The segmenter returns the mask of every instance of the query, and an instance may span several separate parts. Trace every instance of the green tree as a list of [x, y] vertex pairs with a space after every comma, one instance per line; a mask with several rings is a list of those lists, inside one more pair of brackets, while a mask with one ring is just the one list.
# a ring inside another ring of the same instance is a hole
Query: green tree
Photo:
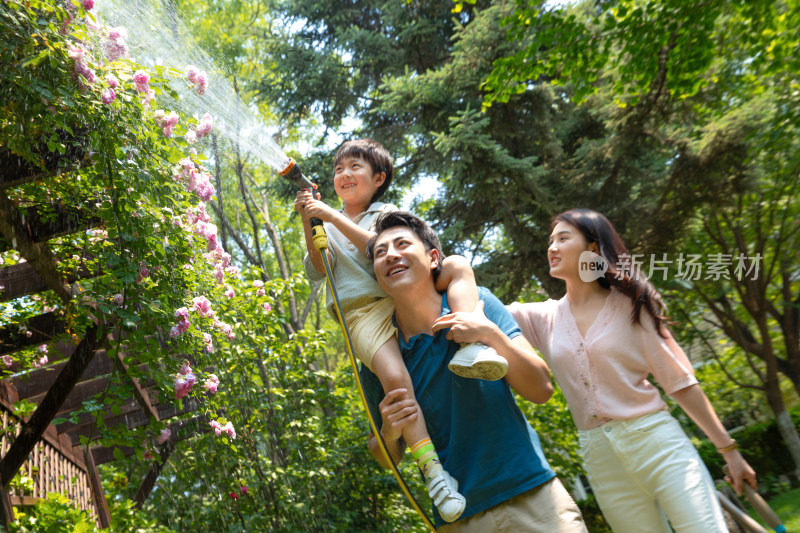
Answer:
[[[728, 375], [742, 386], [763, 391], [796, 464], [800, 466], [800, 440], [787, 412], [781, 392], [779, 372], [789, 378], [797, 391], [798, 339], [797, 228], [796, 224], [797, 172], [796, 141], [800, 118], [798, 111], [795, 53], [800, 15], [796, 1], [720, 2], [710, 5], [632, 0], [600, 2], [590, 8], [586, 3], [565, 10], [547, 9], [540, 5], [519, 5], [507, 20], [509, 37], [522, 45], [518, 52], [499, 59], [486, 82], [489, 92], [483, 104], [493, 106], [545, 79], [575, 88], [573, 100], [588, 102], [607, 91], [619, 109], [641, 109], [657, 115], [663, 130], [675, 132], [678, 141], [671, 162], [675, 169], [684, 167], [677, 180], [695, 179], [697, 169], [706, 174], [709, 184], [726, 180], [735, 186], [712, 192], [716, 195], [731, 195], [727, 202], [701, 202], [703, 211], [677, 211], [686, 221], [668, 228], [692, 230], [682, 247], [723, 260], [722, 273], [690, 282], [692, 293], [713, 316], [706, 319], [740, 349], [753, 373], [747, 380]], [[758, 263], [762, 270], [752, 279], [741, 274]], [[698, 313], [684, 310], [686, 318]], [[673, 197], [673, 187], [664, 192]]]
[[[702, 310], [709, 312], [702, 320], [727, 337], [744, 357], [751, 372], [745, 377], [736, 377], [728, 368], [731, 358], [724, 362], [711, 342], [705, 344], [721, 365], [726, 376], [740, 387], [756, 389], [763, 393], [776, 419], [779, 430], [796, 464], [800, 466], [800, 438], [788, 412], [781, 386], [781, 375], [788, 377], [796, 395], [800, 393], [798, 370], [800, 366], [800, 321], [797, 314], [800, 301], [800, 282], [797, 277], [799, 228], [796, 223], [798, 211], [798, 164], [795, 147], [797, 136], [786, 139], [790, 146], [778, 153], [753, 149], [748, 171], [761, 174], [761, 178], [753, 189], [740, 192], [733, 207], [708, 209], [685, 245], [686, 251], [713, 261], [714, 271], [691, 276], [686, 284]], [[772, 113], [766, 103], [771, 101], [771, 95], [767, 93], [751, 111], [760, 120], [769, 125]]]
[[398, 160], [398, 184], [410, 184], [425, 176], [439, 179], [439, 193], [415, 207], [441, 231], [448, 249], [478, 258], [479, 281], [494, 288], [502, 298], [511, 299], [535, 277], [552, 295], [563, 290], [549, 278], [543, 250], [553, 213], [577, 205], [591, 205], [617, 219], [631, 242], [655, 250], [669, 245], [701, 202], [722, 202], [737, 184], [717, 177], [711, 182], [706, 167], [735, 157], [737, 146], [721, 146], [705, 160], [685, 151], [685, 132], [663, 122], [664, 115], [688, 123], [696, 118], [689, 104], [667, 104], [668, 92], [655, 92], [644, 105], [621, 109], [606, 102], [607, 91], [578, 107], [569, 100], [573, 89], [539, 82], [480, 113], [484, 97], [480, 87], [496, 60], [516, 53], [524, 44], [506, 40], [500, 22], [513, 13], [513, 2], [467, 4], [457, 15], [447, 14], [454, 4], [445, 2], [399, 5], [358, 4], [360, 15], [343, 24], [339, 17], [349, 17], [336, 2], [284, 3], [288, 23], [304, 21], [301, 31], [276, 39], [270, 50], [285, 61], [287, 81], [275, 84], [273, 73], [263, 81], [263, 94], [276, 99], [278, 112], [289, 119], [321, 109], [327, 128], [336, 128], [348, 110], [361, 120], [360, 130], [351, 135], [369, 134], [384, 143]]

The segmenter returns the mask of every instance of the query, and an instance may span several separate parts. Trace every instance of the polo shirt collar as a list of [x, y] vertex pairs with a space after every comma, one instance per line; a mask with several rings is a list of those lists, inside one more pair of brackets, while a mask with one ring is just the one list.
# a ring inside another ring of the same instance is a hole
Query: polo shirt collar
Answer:
[[[396, 320], [396, 314], [392, 314], [392, 319], [393, 325], [397, 328], [398, 332], [397, 338], [401, 351], [404, 355], [409, 352], [415, 353], [426, 349], [432, 344], [449, 331], [449, 329], [440, 330], [432, 336], [425, 333], [420, 333], [412, 337], [406, 342], [401, 332]], [[446, 292], [442, 294], [442, 309], [440, 315], [441, 316], [451, 313], [447, 300]]]

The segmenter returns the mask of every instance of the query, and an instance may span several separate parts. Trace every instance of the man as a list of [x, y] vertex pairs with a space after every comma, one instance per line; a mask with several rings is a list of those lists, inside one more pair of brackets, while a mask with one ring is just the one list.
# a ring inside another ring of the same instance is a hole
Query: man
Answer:
[[[434, 281], [441, 263], [442, 255], [438, 238], [422, 220], [408, 213], [394, 212], [380, 217], [376, 223], [376, 236], [367, 246], [380, 287], [394, 300], [400, 347], [415, 390], [394, 389], [385, 395], [377, 378], [366, 367], [361, 370], [367, 400], [394, 461], [399, 463], [406, 448], [401, 436], [404, 427], [416, 419], [419, 409], [423, 412], [431, 437], [444, 467], [460, 484], [458, 488], [467, 500], [466, 509], [458, 521], [445, 525], [434, 509], [434, 521], [441, 532], [586, 532], [579, 510], [546, 462], [537, 436], [516, 405], [510, 386], [526, 399], [538, 403], [547, 402], [553, 391], [547, 366], [533, 351], [502, 304], [486, 289], [480, 289], [481, 305], [472, 313], [450, 313], [446, 295], [436, 292]], [[480, 342], [493, 348], [508, 361], [508, 374], [504, 380], [488, 381], [461, 378], [448, 371], [448, 363], [462, 342]], [[375, 436], [370, 435], [370, 450], [382, 466], [387, 466]]]

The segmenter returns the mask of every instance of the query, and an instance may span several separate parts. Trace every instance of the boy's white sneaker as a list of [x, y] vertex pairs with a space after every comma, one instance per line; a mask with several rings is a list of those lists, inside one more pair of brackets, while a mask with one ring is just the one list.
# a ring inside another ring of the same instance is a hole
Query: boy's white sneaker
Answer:
[[436, 506], [442, 519], [448, 522], [452, 522], [458, 519], [463, 512], [466, 506], [466, 499], [458, 491], [458, 482], [444, 470], [427, 479], [426, 484], [429, 494], [433, 502]]
[[464, 344], [454, 355], [448, 366], [451, 372], [462, 377], [488, 380], [492, 381], [500, 379], [506, 375], [508, 368], [508, 364], [505, 358], [501, 356], [492, 348], [480, 343], [473, 343], [469, 344]]

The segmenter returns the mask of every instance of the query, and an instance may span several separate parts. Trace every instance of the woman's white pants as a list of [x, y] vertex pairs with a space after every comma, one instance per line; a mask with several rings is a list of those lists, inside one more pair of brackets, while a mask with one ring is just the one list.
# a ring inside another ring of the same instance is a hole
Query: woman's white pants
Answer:
[[671, 532], [670, 525], [677, 532], [707, 533], [728, 531], [710, 474], [678, 422], [667, 411], [658, 411], [634, 419], [610, 421], [599, 427], [586, 431], [579, 431], [580, 447], [589, 480], [605, 518], [616, 533]]

